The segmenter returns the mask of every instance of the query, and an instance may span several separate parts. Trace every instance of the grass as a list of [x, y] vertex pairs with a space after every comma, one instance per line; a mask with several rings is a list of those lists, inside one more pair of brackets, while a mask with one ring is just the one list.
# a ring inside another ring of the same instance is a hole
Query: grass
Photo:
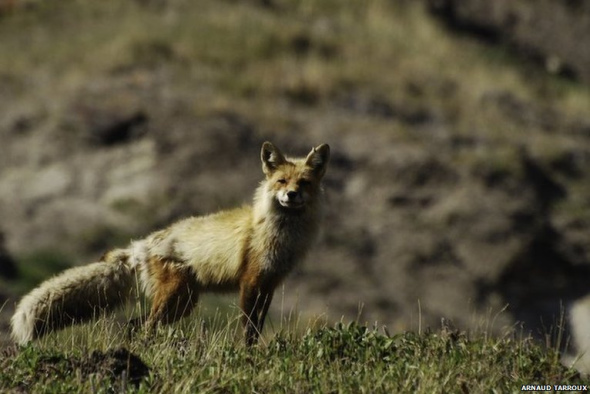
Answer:
[[239, 325], [234, 320], [212, 319], [194, 320], [159, 329], [155, 335], [147, 336], [140, 333], [132, 339], [113, 331], [121, 329], [102, 318], [98, 323], [52, 335], [16, 351], [7, 352], [0, 366], [0, 390], [20, 390], [31, 392], [283, 392], [309, 393], [314, 392], [413, 392], [424, 393], [447, 392], [513, 392], [528, 384], [584, 384], [583, 380], [575, 371], [561, 366], [554, 350], [541, 347], [530, 340], [507, 337], [498, 339], [481, 336], [469, 338], [466, 334], [445, 328], [437, 332], [390, 334], [353, 323], [307, 329], [304, 333], [288, 328], [280, 328], [254, 349], [246, 349], [241, 342]]
[[[514, 65], [518, 62], [504, 51], [480, 46], [477, 42], [446, 34], [442, 27], [431, 21], [420, 4], [403, 4], [381, 0], [341, 2], [280, 0], [273, 11], [257, 5], [253, 2], [203, 1], [198, 4], [181, 0], [167, 2], [159, 8], [142, 6], [139, 2], [116, 0], [100, 2], [66, 0], [58, 3], [40, 4], [31, 12], [17, 13], [3, 20], [0, 29], [3, 38], [0, 49], [13, 55], [0, 60], [0, 72], [18, 79], [33, 75], [45, 78], [42, 85], [62, 89], [86, 83], [86, 79], [141, 68], [172, 68], [177, 76], [177, 84], [191, 88], [212, 89], [216, 100], [228, 99], [252, 110], [262, 102], [276, 110], [275, 98], [283, 96], [296, 101], [322, 103], [341, 91], [351, 89], [377, 92], [391, 99], [412, 100], [407, 88], [408, 82], [421, 85], [420, 101], [447, 111], [469, 113], [485, 92], [509, 90], [524, 98], [538, 97], [539, 79], [532, 81]], [[557, 80], [545, 78], [544, 88], [546, 99], [575, 113], [583, 113], [589, 101], [587, 90], [574, 86], [566, 87]], [[455, 94], [441, 93], [441, 82], [461, 83]], [[448, 67], [449, 59], [453, 59], [453, 67]]]

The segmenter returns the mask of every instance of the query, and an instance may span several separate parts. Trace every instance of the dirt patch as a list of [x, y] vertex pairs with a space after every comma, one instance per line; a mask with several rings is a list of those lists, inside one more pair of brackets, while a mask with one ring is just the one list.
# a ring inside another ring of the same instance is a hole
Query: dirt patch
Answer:
[[[110, 380], [114, 392], [123, 391], [129, 385], [138, 386], [142, 379], [148, 376], [150, 369], [139, 357], [124, 348], [118, 348], [104, 352], [95, 350], [87, 357], [67, 357], [61, 354], [43, 355], [36, 359], [30, 374], [33, 379], [38, 380], [47, 377], [53, 379], [57, 376], [79, 376], [85, 380], [93, 376], [100, 381]], [[19, 350], [15, 347], [9, 347], [2, 351], [3, 361], [1, 365], [7, 368], [19, 355]], [[26, 389], [26, 382], [23, 382], [23, 389]]]

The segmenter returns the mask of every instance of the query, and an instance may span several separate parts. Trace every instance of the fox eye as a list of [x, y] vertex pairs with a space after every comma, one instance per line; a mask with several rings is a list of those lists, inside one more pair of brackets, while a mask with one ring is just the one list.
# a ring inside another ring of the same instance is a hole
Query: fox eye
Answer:
[[281, 184], [285, 184], [287, 183], [286, 179], [282, 178], [281, 177], [278, 181], [277, 179], [277, 183]]
[[298, 182], [299, 186], [304, 187], [308, 186], [312, 183], [309, 180], [303, 179]]

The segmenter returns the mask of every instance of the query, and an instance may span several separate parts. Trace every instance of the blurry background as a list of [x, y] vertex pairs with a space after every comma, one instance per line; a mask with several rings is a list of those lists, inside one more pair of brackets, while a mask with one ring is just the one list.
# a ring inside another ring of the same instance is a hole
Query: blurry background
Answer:
[[273, 306], [276, 315], [296, 308], [304, 315], [388, 325], [390, 332], [440, 326], [443, 317], [458, 327], [500, 334], [513, 329], [553, 342], [562, 315], [576, 342], [584, 342], [590, 320], [590, 302], [584, 300], [590, 289], [590, 3], [572, 0], [414, 0], [108, 0], [0, 0], [0, 230], [3, 234], [0, 261], [1, 332], [8, 333], [7, 319], [18, 296], [46, 277], [71, 265], [89, 263], [109, 249], [125, 244], [184, 216], [203, 214], [249, 202], [262, 174], [258, 155], [262, 141], [271, 140], [289, 155], [303, 155], [320, 143], [330, 143], [334, 155], [325, 181], [329, 204], [324, 234], [316, 248], [284, 285]]

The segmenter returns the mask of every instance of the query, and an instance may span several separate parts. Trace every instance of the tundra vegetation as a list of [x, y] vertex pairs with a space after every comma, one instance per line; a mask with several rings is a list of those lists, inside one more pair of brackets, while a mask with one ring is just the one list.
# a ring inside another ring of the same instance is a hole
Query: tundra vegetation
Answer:
[[79, 327], [55, 335], [51, 335], [21, 349], [7, 348], [0, 363], [0, 390], [34, 392], [281, 392], [289, 393], [332, 392], [368, 393], [411, 392], [425, 393], [442, 392], [517, 392], [523, 385], [542, 384], [584, 384], [585, 380], [575, 370], [566, 368], [559, 362], [559, 353], [554, 349], [541, 346], [528, 337], [491, 338], [480, 332], [473, 336], [445, 326], [441, 330], [390, 334], [385, 330], [352, 323], [330, 326], [316, 322], [299, 326], [297, 322], [274, 326], [275, 332], [255, 348], [245, 348], [237, 319], [220, 319], [218, 313], [209, 318], [195, 319], [160, 329], [155, 335], [138, 335], [132, 338], [120, 334], [121, 327], [106, 318], [91, 326]]

